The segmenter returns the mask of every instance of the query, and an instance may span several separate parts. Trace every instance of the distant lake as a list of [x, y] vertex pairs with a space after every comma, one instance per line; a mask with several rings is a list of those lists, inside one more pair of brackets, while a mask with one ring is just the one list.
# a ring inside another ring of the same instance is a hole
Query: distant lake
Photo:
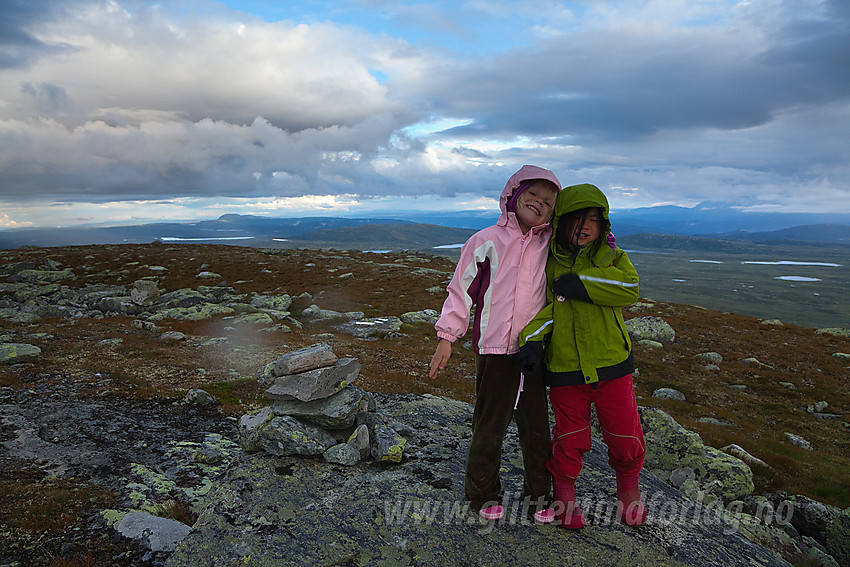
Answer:
[[189, 241], [209, 241], [216, 240], [220, 241], [233, 240], [241, 240], [252, 239], [256, 237], [250, 236], [240, 236], [238, 237], [220, 237], [198, 238], [191, 238], [169, 237], [160, 237], [157, 239], [166, 242]]
[[835, 267], [840, 267], [842, 264], [819, 262], [810, 262], [788, 261], [782, 260], [780, 261], [774, 261], [770, 262], [764, 261], [741, 261], [742, 264], [774, 265], [804, 266], [812, 266]]

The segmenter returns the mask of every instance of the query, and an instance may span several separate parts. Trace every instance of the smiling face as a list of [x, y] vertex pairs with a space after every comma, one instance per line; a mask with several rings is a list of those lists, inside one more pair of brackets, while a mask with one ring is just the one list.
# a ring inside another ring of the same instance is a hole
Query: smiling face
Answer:
[[576, 225], [573, 230], [573, 244], [580, 246], [593, 242], [600, 236], [601, 229], [602, 213], [598, 208], [592, 208], [587, 210], [582, 219], [577, 219]]
[[556, 187], [550, 182], [545, 180], [539, 180], [525, 190], [519, 197], [516, 204], [516, 215], [519, 226], [524, 234], [532, 227], [540, 225], [550, 221], [558, 191]]
[[599, 239], [603, 229], [603, 213], [601, 208], [595, 207], [570, 212], [562, 216], [558, 227], [557, 242], [563, 249], [570, 249], [576, 246], [580, 247], [594, 242]]

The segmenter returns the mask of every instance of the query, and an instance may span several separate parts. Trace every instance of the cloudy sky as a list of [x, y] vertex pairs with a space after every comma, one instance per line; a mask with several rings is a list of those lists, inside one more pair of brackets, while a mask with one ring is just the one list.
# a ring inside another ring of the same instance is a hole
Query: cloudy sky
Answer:
[[845, 0], [601, 0], [582, 2], [475, 0], [432, 1], [334, 0], [303, 2], [180, 0], [3, 0], [0, 4], [0, 228], [211, 218], [227, 213], [275, 216], [403, 214], [411, 210], [497, 209], [497, 198], [507, 178], [525, 162], [551, 168], [564, 185], [589, 181], [603, 188], [615, 209], [712, 201], [744, 206], [747, 210], [794, 212], [850, 212], [850, 3]]

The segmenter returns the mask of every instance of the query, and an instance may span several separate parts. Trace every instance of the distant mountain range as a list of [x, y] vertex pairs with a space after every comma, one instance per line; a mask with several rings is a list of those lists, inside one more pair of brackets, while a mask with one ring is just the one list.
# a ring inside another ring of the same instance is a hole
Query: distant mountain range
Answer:
[[[214, 220], [101, 227], [40, 228], [0, 231], [0, 249], [13, 248], [25, 245], [46, 246], [136, 243], [188, 241], [270, 247], [336, 247], [371, 249], [425, 249], [462, 243], [476, 230], [495, 223], [499, 215], [474, 212], [458, 212], [436, 215], [432, 213], [410, 214], [408, 219], [323, 217], [273, 218], [246, 215], [226, 214]], [[611, 217], [618, 240], [631, 235], [648, 234], [760, 243], [850, 244], [850, 214], [813, 214], [745, 213], [729, 208], [706, 205], [694, 208], [674, 207], [656, 207], [612, 213]], [[689, 239], [666, 238], [664, 247], [684, 244]]]

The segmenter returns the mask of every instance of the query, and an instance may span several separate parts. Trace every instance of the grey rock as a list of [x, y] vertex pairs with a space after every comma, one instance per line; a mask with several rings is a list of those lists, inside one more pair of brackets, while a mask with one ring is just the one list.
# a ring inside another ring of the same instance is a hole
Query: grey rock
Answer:
[[222, 276], [220, 274], [210, 271], [203, 271], [198, 273], [196, 277], [200, 279], [221, 279]]
[[385, 316], [383, 317], [371, 318], [354, 321], [350, 321], [332, 326], [335, 330], [353, 335], [358, 338], [381, 337], [400, 330], [403, 322], [398, 317], [392, 316]]
[[190, 389], [184, 397], [184, 403], [194, 406], [203, 406], [216, 404], [216, 400], [213, 396], [204, 390], [200, 389]]
[[15, 364], [31, 362], [35, 362], [41, 358], [42, 350], [38, 347], [34, 345], [23, 343], [6, 343], [0, 345], [0, 364]]
[[339, 312], [331, 310], [321, 309], [315, 303], [302, 311], [302, 317], [308, 319], [312, 322], [329, 321], [340, 319], [349, 320], [358, 320], [364, 317], [364, 312]]
[[157, 552], [163, 551], [168, 552], [173, 551], [177, 546], [188, 534], [191, 528], [183, 523], [173, 520], [152, 515], [145, 512], [129, 512], [122, 519], [117, 527], [117, 531], [126, 537], [140, 541], [143, 545], [152, 551]]
[[163, 309], [182, 308], [186, 308], [206, 303], [209, 299], [208, 295], [189, 288], [181, 289], [166, 293], [161, 295], [159, 303]]
[[226, 306], [213, 303], [203, 303], [186, 308], [176, 307], [158, 311], [149, 317], [149, 320], [157, 322], [166, 319], [185, 320], [194, 321], [205, 320], [220, 315], [230, 315], [235, 311], [231, 308]]
[[700, 417], [696, 419], [697, 422], [707, 424], [720, 426], [725, 427], [731, 427], [737, 425], [732, 422], [711, 417]]
[[292, 299], [288, 294], [277, 296], [270, 296], [256, 295], [251, 299], [250, 304], [256, 308], [281, 312], [287, 312], [292, 304]]
[[760, 361], [754, 357], [750, 357], [741, 360], [742, 363], [760, 368], [769, 369], [773, 369], [773, 367]]
[[141, 319], [137, 319], [132, 322], [131, 326], [135, 329], [140, 330], [147, 332], [155, 333], [159, 330], [156, 324], [152, 322]]
[[401, 321], [407, 324], [427, 323], [432, 325], [436, 323], [440, 316], [440, 312], [432, 309], [424, 309], [426, 310], [405, 313], [400, 316]]
[[697, 477], [695, 471], [689, 467], [681, 467], [670, 472], [670, 484], [678, 488], [682, 486], [686, 480], [693, 480]]
[[328, 429], [344, 429], [352, 426], [355, 422], [357, 414], [366, 411], [367, 398], [364, 391], [355, 387], [349, 386], [327, 398], [306, 402], [301, 402], [297, 400], [276, 400], [271, 407], [274, 414], [292, 416]]
[[331, 347], [326, 343], [317, 343], [312, 345], [284, 354], [271, 364], [271, 372], [272, 376], [277, 377], [295, 374], [332, 365], [339, 359], [332, 351]]
[[267, 422], [275, 417], [270, 407], [265, 407], [250, 414], [243, 415], [239, 420], [238, 429], [239, 442], [243, 449], [250, 452], [254, 451], [258, 451], [262, 449], [262, 445], [260, 441], [260, 432]]
[[76, 276], [71, 269], [59, 270], [48, 270], [24, 269], [9, 277], [9, 281], [18, 281], [40, 285], [76, 279]]
[[670, 343], [675, 341], [675, 331], [667, 322], [660, 318], [647, 316], [647, 317], [632, 318], [626, 321], [626, 327], [628, 332], [633, 340], [647, 339], [663, 343]]
[[670, 388], [660, 388], [653, 391], [652, 396], [653, 398], [664, 399], [670, 399], [684, 402], [686, 399], [685, 395], [681, 392], [677, 390]]
[[715, 352], [711, 351], [697, 354], [696, 356], [701, 359], [708, 363], [718, 365], [722, 363], [723, 357], [719, 354]]
[[792, 506], [793, 511], [790, 522], [800, 534], [809, 536], [819, 540], [822, 534], [826, 531], [828, 525], [841, 514], [841, 510], [833, 506], [822, 503], [803, 495], [793, 495], [788, 499]]
[[850, 565], [850, 507], [840, 513], [834, 516], [826, 526], [826, 546], [828, 551], [840, 565]]
[[130, 292], [130, 296], [133, 303], [140, 306], [150, 307], [156, 303], [160, 297], [160, 292], [155, 281], [147, 280], [138, 280], [134, 282]]
[[785, 432], [785, 436], [788, 441], [793, 445], [797, 447], [802, 448], [806, 450], [812, 450], [813, 448], [809, 441], [798, 435], [789, 432]]
[[[371, 452], [370, 432], [369, 427], [365, 424], [361, 424], [356, 427], [354, 431], [347, 441], [348, 444], [357, 450], [361, 460], [367, 459]], [[360, 414], [364, 416], [368, 414]]]
[[379, 462], [384, 462], [399, 463], [402, 459], [406, 443], [406, 439], [400, 436], [395, 430], [390, 427], [380, 425], [376, 425], [373, 430], [370, 445], [372, 457]]
[[281, 415], [266, 422], [259, 433], [259, 443], [267, 453], [278, 456], [299, 455], [320, 455], [336, 444], [335, 439], [327, 432], [320, 428], [306, 424], [288, 415]]
[[823, 328], [815, 330], [815, 333], [820, 335], [827, 334], [840, 337], [850, 338], [850, 329], [846, 328]]
[[333, 365], [304, 372], [275, 378], [274, 382], [265, 392], [266, 396], [275, 400], [290, 400], [295, 399], [306, 402], [328, 397], [340, 391], [357, 379], [362, 365], [354, 358], [344, 358], [336, 361]]
[[272, 317], [268, 313], [258, 312], [256, 313], [245, 313], [237, 316], [227, 322], [231, 325], [269, 325], [273, 323]]
[[178, 342], [183, 341], [187, 339], [187, 337], [184, 333], [176, 331], [168, 331], [163, 333], [159, 336], [159, 340], [166, 342]]
[[645, 467], [651, 470], [673, 471], [685, 467], [695, 470], [696, 480], [701, 487], [712, 486], [710, 491], [726, 502], [742, 498], [754, 492], [753, 476], [750, 467], [740, 459], [705, 444], [697, 433], [686, 430], [667, 413], [655, 408], [639, 407], [647, 448]]
[[327, 462], [349, 466], [353, 466], [361, 461], [360, 453], [358, 449], [346, 443], [342, 443], [333, 446], [323, 453], [323, 457]]
[[772, 468], [762, 460], [752, 455], [740, 446], [736, 444], [731, 444], [720, 449], [724, 452], [740, 459], [748, 465], [751, 466], [761, 466], [767, 468]]

